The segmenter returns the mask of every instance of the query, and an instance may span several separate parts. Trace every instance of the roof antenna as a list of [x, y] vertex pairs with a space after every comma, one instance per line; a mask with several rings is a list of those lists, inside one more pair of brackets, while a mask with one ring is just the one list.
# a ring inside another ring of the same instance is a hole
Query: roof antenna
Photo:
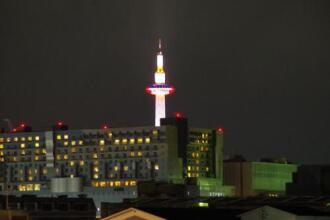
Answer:
[[158, 40], [158, 45], [160, 52], [162, 48], [162, 41], [160, 37]]

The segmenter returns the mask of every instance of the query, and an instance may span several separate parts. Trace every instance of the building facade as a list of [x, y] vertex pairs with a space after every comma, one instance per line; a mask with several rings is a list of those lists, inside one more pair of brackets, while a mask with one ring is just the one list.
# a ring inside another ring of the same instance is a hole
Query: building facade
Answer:
[[293, 173], [297, 170], [297, 165], [293, 164], [271, 162], [245, 161], [225, 161], [223, 173], [224, 173], [224, 183], [228, 185], [233, 185], [235, 188], [235, 195], [239, 197], [243, 197], [263, 195], [274, 197], [286, 194], [286, 184], [292, 182], [293, 177]]
[[190, 180], [194, 180], [199, 185], [200, 195], [215, 196], [224, 196], [226, 187], [222, 186], [222, 143], [223, 134], [215, 129], [205, 129], [189, 128], [187, 119], [179, 118], [164, 119], [159, 127], [152, 126], [140, 127], [101, 129], [68, 130], [66, 125], [56, 125], [52, 131], [36, 132], [24, 132], [4, 133], [0, 134], [0, 147], [1, 161], [4, 165], [5, 173], [2, 184], [6, 182], [12, 194], [35, 194], [41, 196], [64, 195], [75, 196], [82, 194], [86, 194], [99, 204], [101, 201], [120, 202], [125, 198], [137, 198], [137, 182], [153, 180], [157, 182], [163, 182], [183, 184]]

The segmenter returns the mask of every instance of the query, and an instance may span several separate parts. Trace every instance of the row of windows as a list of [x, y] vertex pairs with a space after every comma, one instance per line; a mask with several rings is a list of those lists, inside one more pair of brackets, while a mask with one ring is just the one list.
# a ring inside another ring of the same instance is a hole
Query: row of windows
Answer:
[[95, 187], [116, 187], [127, 186], [125, 187], [130, 186], [136, 186], [136, 181], [134, 180], [127, 180], [125, 181], [92, 181], [92, 186]]
[[[26, 137], [16, 137], [10, 138], [12, 137], [3, 138], [5, 137], [0, 137], [0, 143], [8, 142], [6, 143], [15, 142], [19, 142], [34, 141], [40, 141], [40, 136], [30, 136]], [[1, 149], [1, 144], [0, 147]]]

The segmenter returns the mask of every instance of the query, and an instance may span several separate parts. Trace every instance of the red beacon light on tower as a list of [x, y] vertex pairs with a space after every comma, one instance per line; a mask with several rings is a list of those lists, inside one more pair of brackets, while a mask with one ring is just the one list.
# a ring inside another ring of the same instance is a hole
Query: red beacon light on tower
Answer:
[[26, 124], [23, 122], [21, 122], [19, 126], [22, 130], [23, 129], [26, 127]]

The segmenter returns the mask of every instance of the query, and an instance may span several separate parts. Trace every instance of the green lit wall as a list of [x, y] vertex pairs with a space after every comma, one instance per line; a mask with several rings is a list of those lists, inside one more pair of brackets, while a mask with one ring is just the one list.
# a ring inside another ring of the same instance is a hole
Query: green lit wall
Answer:
[[173, 183], [179, 183], [177, 184], [183, 183], [184, 179], [183, 178], [183, 162], [182, 158], [180, 158], [178, 154], [178, 150], [177, 131], [177, 127], [168, 125], [166, 130], [167, 134], [168, 154], [167, 160], [168, 166], [168, 171], [169, 181]]
[[286, 183], [292, 182], [292, 175], [297, 169], [297, 165], [289, 164], [281, 164], [262, 162], [251, 162], [251, 176], [252, 190], [261, 191], [275, 191], [280, 192], [286, 190]]

